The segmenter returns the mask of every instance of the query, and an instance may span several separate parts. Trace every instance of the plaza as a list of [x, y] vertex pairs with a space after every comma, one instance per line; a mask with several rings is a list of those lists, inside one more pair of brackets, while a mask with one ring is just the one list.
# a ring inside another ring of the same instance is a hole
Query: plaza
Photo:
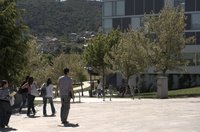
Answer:
[[[43, 117], [42, 110], [42, 105], [40, 104], [36, 106], [37, 113], [35, 118], [27, 118], [25, 108], [23, 114], [19, 114], [17, 113], [11, 116], [10, 122], [9, 124], [12, 129], [6, 129], [0, 131], [8, 131], [31, 132], [60, 132], [64, 131], [73, 132], [101, 132], [99, 131], [108, 132], [200, 132], [200, 110], [200, 98], [190, 98], [168, 99], [161, 100], [159, 99], [134, 99], [134, 100], [127, 98], [113, 98], [111, 102], [109, 98], [107, 98], [103, 102], [102, 98], [91, 98], [85, 97], [81, 99], [81, 103], [72, 103], [68, 120], [69, 120], [70, 124], [65, 126], [60, 122], [60, 103], [58, 102], [55, 103], [55, 107], [57, 112], [55, 117]], [[49, 115], [51, 114], [50, 107], [48, 104], [47, 111]], [[60, 99], [56, 99], [57, 102]], [[77, 98], [75, 102], [78, 100]]]

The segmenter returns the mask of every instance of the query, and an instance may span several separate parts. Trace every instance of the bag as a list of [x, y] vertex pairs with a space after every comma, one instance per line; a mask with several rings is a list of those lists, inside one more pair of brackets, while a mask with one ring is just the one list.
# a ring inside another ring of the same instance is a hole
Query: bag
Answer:
[[19, 94], [26, 93], [28, 92], [28, 88], [23, 88], [25, 89], [19, 88], [18, 92]]
[[39, 92], [38, 91], [35, 83], [34, 82], [31, 86], [31, 89], [30, 94], [34, 96], [39, 96]]
[[10, 101], [10, 105], [13, 106], [15, 102], [15, 97], [14, 96], [10, 96], [10, 100], [8, 101]]
[[73, 96], [71, 91], [69, 91], [69, 97], [73, 99]]
[[41, 96], [46, 96], [46, 86], [45, 82], [42, 86], [41, 91]]

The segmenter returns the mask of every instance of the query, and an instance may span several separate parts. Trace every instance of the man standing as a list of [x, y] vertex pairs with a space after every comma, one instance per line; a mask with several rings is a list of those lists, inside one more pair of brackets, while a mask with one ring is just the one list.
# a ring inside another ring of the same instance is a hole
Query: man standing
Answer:
[[58, 82], [58, 86], [60, 91], [61, 103], [61, 112], [60, 114], [61, 122], [64, 124], [70, 123], [67, 120], [69, 112], [70, 106], [70, 99], [73, 98], [74, 98], [72, 83], [72, 81], [70, 77], [68, 77], [69, 70], [70, 69], [66, 68], [64, 70], [64, 75], [60, 77], [59, 76]]

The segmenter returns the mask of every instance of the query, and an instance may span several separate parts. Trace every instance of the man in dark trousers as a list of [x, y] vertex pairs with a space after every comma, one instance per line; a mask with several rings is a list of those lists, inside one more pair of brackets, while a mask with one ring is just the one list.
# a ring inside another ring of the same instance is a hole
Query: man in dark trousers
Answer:
[[70, 106], [70, 99], [73, 98], [74, 98], [72, 83], [72, 79], [69, 77], [68, 76], [69, 70], [70, 69], [66, 68], [64, 70], [64, 75], [60, 77], [59, 76], [58, 82], [58, 86], [60, 91], [61, 103], [61, 111], [60, 116], [62, 124], [68, 124], [69, 122], [67, 120], [69, 112]]

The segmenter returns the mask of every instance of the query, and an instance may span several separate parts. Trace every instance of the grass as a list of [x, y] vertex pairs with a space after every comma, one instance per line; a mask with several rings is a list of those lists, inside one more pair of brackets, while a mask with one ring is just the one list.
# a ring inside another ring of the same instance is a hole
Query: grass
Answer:
[[[195, 87], [193, 88], [182, 89], [176, 90], [172, 90], [168, 91], [168, 97], [171, 98], [178, 98], [193, 97], [200, 97], [200, 87]], [[155, 92], [151, 92], [153, 93], [141, 93], [141, 98], [157, 98], [157, 93]], [[139, 95], [134, 96], [137, 98], [138, 96]]]
[[[171, 98], [180, 98], [195, 97], [200, 97], [200, 87], [195, 87], [193, 88], [189, 88], [176, 90], [172, 90], [168, 91], [168, 97]], [[152, 92], [150, 93], [142, 93], [140, 94], [140, 98], [157, 98], [157, 94], [156, 92]], [[34, 102], [36, 103], [34, 104], [42, 104], [42, 101], [38, 100]], [[118, 95], [116, 94], [111, 97], [114, 98], [112, 97], [116, 98], [122, 98]], [[136, 93], [135, 98], [139, 98], [138, 93], [137, 95]], [[90, 89], [84, 89], [84, 91], [88, 91]], [[106, 97], [110, 97], [108, 93], [106, 96]], [[131, 98], [130, 96], [126, 96], [126, 98]], [[77, 90], [76, 92], [81, 92], [81, 90], [79, 91]], [[59, 100], [58, 102], [60, 102]]]

